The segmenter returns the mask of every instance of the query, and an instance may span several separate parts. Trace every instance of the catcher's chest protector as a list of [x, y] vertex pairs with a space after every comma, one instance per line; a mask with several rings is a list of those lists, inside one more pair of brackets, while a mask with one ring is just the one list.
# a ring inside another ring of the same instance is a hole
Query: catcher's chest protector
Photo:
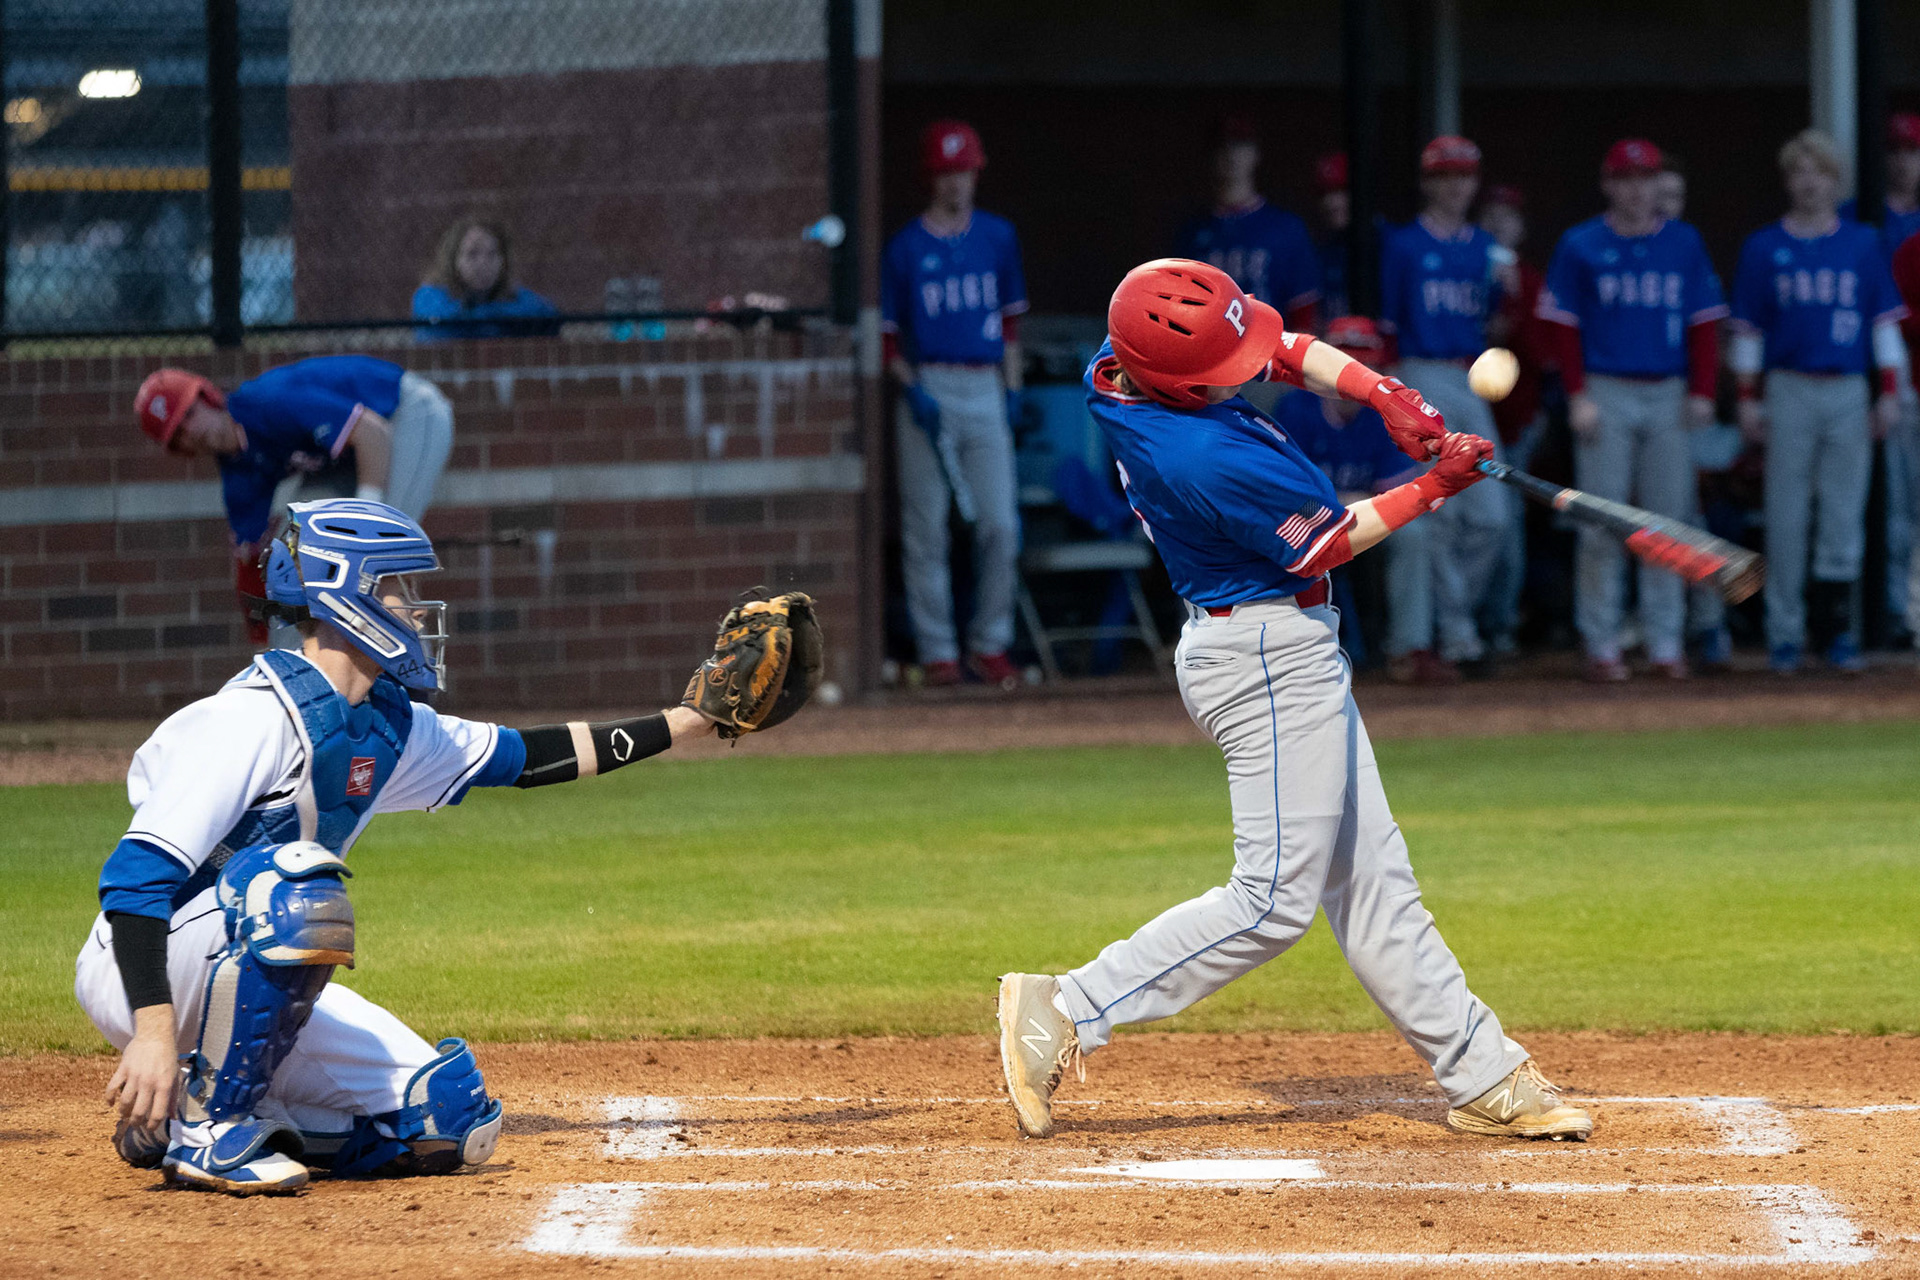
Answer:
[[172, 902], [176, 910], [212, 884], [231, 854], [250, 846], [308, 840], [344, 856], [357, 829], [394, 773], [412, 726], [412, 705], [402, 686], [383, 673], [361, 707], [350, 706], [320, 671], [305, 659], [284, 651], [269, 650], [256, 657], [256, 668], [267, 677], [301, 739], [305, 763], [290, 790], [257, 798]]

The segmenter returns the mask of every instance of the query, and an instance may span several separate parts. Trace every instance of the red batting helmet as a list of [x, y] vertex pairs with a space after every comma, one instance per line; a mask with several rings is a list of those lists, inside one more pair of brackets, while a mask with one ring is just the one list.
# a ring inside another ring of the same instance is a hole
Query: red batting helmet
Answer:
[[1317, 189], [1323, 194], [1335, 191], [1346, 191], [1349, 185], [1349, 174], [1348, 157], [1343, 151], [1320, 156], [1316, 161], [1314, 170]]
[[1208, 403], [1195, 388], [1238, 385], [1252, 379], [1271, 359], [1284, 331], [1282, 317], [1272, 306], [1247, 296], [1225, 271], [1200, 261], [1169, 258], [1147, 262], [1127, 273], [1114, 293], [1108, 311], [1108, 330], [1114, 351], [1131, 382], [1153, 399], [1172, 408], [1196, 409]]
[[1920, 149], [1920, 115], [1908, 112], [1898, 112], [1889, 117], [1887, 146], [1893, 150], [1911, 150]]
[[215, 384], [201, 375], [177, 368], [162, 368], [149, 375], [142, 383], [136, 395], [135, 410], [141, 431], [164, 447], [169, 445], [194, 404], [202, 400], [218, 409], [225, 409], [225, 396]]
[[1610, 147], [1603, 158], [1602, 167], [1603, 176], [1611, 178], [1640, 174], [1657, 174], [1663, 170], [1664, 158], [1659, 147], [1650, 141], [1640, 138], [1626, 138], [1618, 141]]
[[921, 159], [923, 172], [929, 177], [957, 172], [974, 171], [984, 168], [986, 161], [983, 144], [977, 132], [968, 124], [960, 120], [946, 119], [932, 122], [924, 130], [921, 139]]
[[1481, 152], [1477, 145], [1467, 138], [1451, 135], [1442, 135], [1431, 140], [1420, 153], [1420, 171], [1423, 176], [1428, 175], [1452, 173], [1477, 174], [1480, 170]]
[[1327, 326], [1323, 341], [1356, 358], [1366, 355], [1376, 355], [1385, 350], [1386, 342], [1373, 319], [1363, 316], [1349, 315], [1334, 319]]

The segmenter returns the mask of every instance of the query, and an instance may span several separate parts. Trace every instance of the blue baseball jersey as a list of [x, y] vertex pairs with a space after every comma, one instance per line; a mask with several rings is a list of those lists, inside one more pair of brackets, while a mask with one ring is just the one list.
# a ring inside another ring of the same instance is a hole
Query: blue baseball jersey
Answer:
[[1261, 198], [1246, 207], [1195, 219], [1180, 230], [1176, 255], [1205, 261], [1227, 272], [1245, 292], [1285, 312], [1319, 301], [1322, 283], [1320, 259], [1304, 221], [1292, 213], [1276, 208]]
[[1331, 414], [1331, 403], [1316, 395], [1298, 390], [1281, 397], [1272, 416], [1283, 433], [1329, 478], [1337, 494], [1363, 493], [1376, 494], [1416, 478], [1424, 468], [1394, 445], [1378, 412], [1363, 406], [1351, 420], [1343, 423]]
[[1630, 238], [1615, 233], [1602, 215], [1574, 226], [1561, 237], [1550, 265], [1536, 314], [1547, 320], [1580, 328], [1584, 366], [1589, 373], [1644, 378], [1682, 376], [1687, 368], [1686, 331], [1689, 326], [1724, 318], [1728, 313], [1718, 278], [1699, 233], [1688, 223], [1669, 220], [1649, 234]]
[[1354, 518], [1339, 501], [1332, 483], [1274, 422], [1241, 397], [1193, 411], [1175, 411], [1145, 398], [1125, 394], [1113, 383], [1119, 364], [1108, 342], [1098, 351], [1085, 376], [1089, 409], [1117, 463], [1128, 500], [1158, 549], [1176, 593], [1197, 606], [1218, 607], [1299, 593], [1316, 581], [1303, 570]]
[[365, 410], [390, 417], [398, 402], [402, 368], [390, 362], [360, 355], [319, 356], [276, 367], [239, 386], [227, 398], [227, 411], [243, 430], [243, 449], [219, 460], [224, 501], [235, 540], [243, 544], [257, 541], [267, 530], [274, 490], [288, 474], [320, 470], [350, 445], [354, 428]]
[[1397, 336], [1402, 357], [1434, 359], [1475, 358], [1485, 347], [1485, 326], [1497, 304], [1492, 268], [1493, 236], [1470, 223], [1444, 240], [1432, 233], [1421, 218], [1388, 233], [1381, 253], [1382, 320]]
[[1028, 306], [1017, 238], [1011, 222], [992, 214], [975, 210], [966, 229], [952, 238], [933, 235], [918, 217], [889, 240], [882, 262], [881, 329], [898, 335], [903, 354], [913, 363], [998, 364], [1004, 355], [1002, 319], [1024, 312]]
[[[1890, 262], [1893, 254], [1906, 239], [1920, 232], [1920, 207], [1902, 212], [1894, 209], [1889, 205], [1884, 208], [1882, 218], [1878, 228], [1878, 236], [1886, 258]], [[1857, 220], [1857, 201], [1850, 199], [1840, 205], [1838, 212], [1842, 218]]]
[[1735, 323], [1764, 334], [1766, 367], [1818, 374], [1861, 374], [1870, 368], [1870, 329], [1876, 322], [1903, 317], [1904, 308], [1875, 230], [1842, 218], [1830, 233], [1807, 240], [1794, 236], [1778, 221], [1752, 234], [1743, 247], [1735, 280], [1733, 311]]

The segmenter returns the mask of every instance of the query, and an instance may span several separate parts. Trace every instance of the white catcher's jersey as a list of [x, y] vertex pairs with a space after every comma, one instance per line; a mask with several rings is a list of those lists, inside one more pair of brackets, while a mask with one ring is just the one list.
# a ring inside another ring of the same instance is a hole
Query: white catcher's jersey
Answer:
[[[271, 804], [279, 797], [291, 798], [306, 762], [300, 733], [266, 678], [251, 666], [216, 693], [186, 707], [167, 718], [137, 752], [128, 772], [128, 798], [135, 811], [126, 836], [153, 844], [178, 859], [189, 872], [197, 869], [249, 808]], [[413, 703], [411, 728], [395, 771], [349, 840], [356, 839], [374, 813], [434, 809], [459, 800], [499, 743], [499, 726], [443, 715], [422, 704]]]

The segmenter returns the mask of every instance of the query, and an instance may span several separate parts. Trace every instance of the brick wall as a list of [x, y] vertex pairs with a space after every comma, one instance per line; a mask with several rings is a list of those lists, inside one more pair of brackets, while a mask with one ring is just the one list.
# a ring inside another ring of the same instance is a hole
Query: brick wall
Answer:
[[503, 222], [515, 239], [516, 275], [569, 311], [598, 311], [611, 277], [656, 276], [669, 309], [698, 309], [715, 298], [755, 291], [784, 295], [798, 306], [822, 306], [828, 295], [827, 252], [798, 238], [801, 229], [828, 211], [824, 6], [816, 0], [590, 0], [551, 7], [504, 0], [425, 6], [388, 0], [296, 0], [290, 13], [289, 121], [298, 316], [305, 321], [401, 316], [444, 229], [463, 213], [482, 212]]
[[[803, 588], [819, 598], [830, 640], [829, 677], [857, 687], [868, 535], [863, 525], [865, 469], [852, 411], [851, 359], [843, 336], [728, 333], [639, 344], [521, 341], [406, 348], [382, 353], [439, 384], [455, 404], [455, 448], [426, 527], [444, 543], [438, 592], [450, 603], [450, 705], [473, 709], [655, 706], [677, 694], [733, 592], [756, 583]], [[248, 659], [212, 466], [161, 456], [136, 431], [130, 409], [135, 387], [161, 359], [0, 359], [0, 718], [150, 716], [171, 710], [215, 687]], [[300, 353], [179, 358], [227, 386]], [[488, 540], [517, 529], [526, 539], [498, 546]]]

